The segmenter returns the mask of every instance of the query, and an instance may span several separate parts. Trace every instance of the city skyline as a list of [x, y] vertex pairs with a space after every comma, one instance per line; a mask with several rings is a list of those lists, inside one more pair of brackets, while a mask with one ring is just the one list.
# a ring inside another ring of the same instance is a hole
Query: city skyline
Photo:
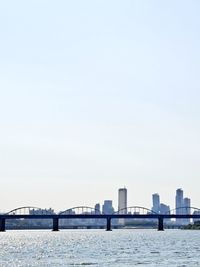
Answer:
[[[58, 209], [52, 206], [48, 206], [44, 207], [40, 206], [36, 206], [39, 208], [46, 209], [50, 209], [55, 208], [56, 211], [62, 211], [67, 209], [71, 209], [71, 208], [84, 206], [87, 207], [94, 208], [94, 210], [98, 210], [104, 213], [108, 213], [112, 214], [112, 213], [117, 211], [121, 211], [122, 214], [126, 214], [127, 210], [125, 209], [134, 206], [143, 207], [153, 211], [153, 212], [160, 213], [165, 213], [169, 212], [173, 210], [178, 214], [182, 214], [182, 210], [179, 210], [179, 208], [186, 207], [191, 207], [200, 208], [191, 204], [193, 198], [183, 197], [183, 189], [181, 188], [176, 189], [174, 196], [174, 204], [170, 206], [169, 203], [165, 203], [162, 201], [162, 195], [161, 198], [159, 193], [152, 193], [151, 196], [151, 201], [149, 201], [149, 205], [145, 206], [138, 204], [137, 202], [132, 204], [128, 202], [128, 190], [125, 186], [120, 188], [116, 191], [118, 192], [117, 199], [118, 199], [117, 203], [113, 203], [113, 199], [109, 198], [105, 199], [102, 199], [98, 202], [91, 203], [87, 205], [86, 203], [80, 203], [73, 206], [66, 206], [63, 210], [62, 208]], [[2, 213], [7, 212], [16, 208], [23, 207], [37, 207], [33, 205], [24, 204], [24, 205], [16, 207], [13, 207], [9, 210], [4, 209], [0, 209], [1, 214]], [[184, 210], [185, 213], [189, 212], [189, 210]]]

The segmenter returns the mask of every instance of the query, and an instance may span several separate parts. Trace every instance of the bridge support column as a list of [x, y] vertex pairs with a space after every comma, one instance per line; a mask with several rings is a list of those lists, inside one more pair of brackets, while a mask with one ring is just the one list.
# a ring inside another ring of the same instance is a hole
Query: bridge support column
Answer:
[[5, 218], [1, 218], [0, 221], [0, 232], [5, 232]]
[[57, 218], [53, 218], [53, 227], [52, 231], [59, 231], [59, 219]]
[[109, 217], [107, 218], [106, 231], [112, 231], [111, 226], [111, 218]]
[[158, 231], [164, 231], [164, 222], [163, 217], [159, 217], [158, 220]]

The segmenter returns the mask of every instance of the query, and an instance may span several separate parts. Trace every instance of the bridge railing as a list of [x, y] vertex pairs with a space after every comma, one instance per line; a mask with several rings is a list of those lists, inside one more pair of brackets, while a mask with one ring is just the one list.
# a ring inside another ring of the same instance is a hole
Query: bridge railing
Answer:
[[50, 208], [51, 209], [44, 209], [37, 207], [29, 206], [25, 206], [23, 207], [19, 207], [9, 211], [10, 212], [4, 213], [7, 215], [50, 215], [55, 214], [54, 210]]
[[89, 214], [87, 215], [94, 214], [101, 214], [101, 211], [91, 207], [85, 206], [76, 206], [78, 207], [69, 208], [65, 210], [58, 213], [60, 215], [69, 215], [82, 214], [86, 215]]
[[139, 206], [129, 206], [131, 207], [124, 208], [119, 210], [114, 213], [115, 214], [124, 214], [139, 215], [157, 214], [156, 212], [145, 207]]
[[196, 214], [200, 214], [200, 209], [196, 207], [188, 206], [184, 206], [180, 207], [172, 209], [169, 211], [163, 214], [166, 215], [174, 214], [179, 215], [185, 215]]

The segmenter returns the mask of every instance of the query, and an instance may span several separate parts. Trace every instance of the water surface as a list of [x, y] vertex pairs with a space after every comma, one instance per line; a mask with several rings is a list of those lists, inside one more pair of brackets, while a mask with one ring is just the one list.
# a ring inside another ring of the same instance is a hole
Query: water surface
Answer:
[[45, 231], [40, 231], [8, 231], [4, 233], [0, 233], [0, 267], [33, 267], [80, 266], [124, 267], [129, 266], [161, 266], [163, 267], [167, 266], [188, 267], [200, 266], [200, 231], [168, 230], [161, 232], [154, 230], [114, 230], [110, 233], [103, 230], [65, 230], [57, 232]]

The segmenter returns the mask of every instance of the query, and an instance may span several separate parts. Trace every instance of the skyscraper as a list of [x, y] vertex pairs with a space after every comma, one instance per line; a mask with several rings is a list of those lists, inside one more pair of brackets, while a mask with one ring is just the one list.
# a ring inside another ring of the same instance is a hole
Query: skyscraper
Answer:
[[[118, 191], [118, 208], [119, 214], [127, 214], [127, 189], [125, 188], [120, 188]], [[119, 221], [119, 225], [120, 224], [124, 225], [125, 223], [125, 219], [119, 219], [118, 223]]]
[[176, 214], [182, 214], [182, 209], [179, 209], [184, 206], [183, 199], [183, 190], [179, 188], [179, 189], [176, 190], [176, 206], [175, 204], [176, 208]]
[[186, 197], [186, 198], [183, 199], [183, 204], [185, 205], [183, 205], [185, 209], [185, 213], [184, 211], [185, 214], [190, 214], [191, 200], [191, 199]]
[[160, 211], [160, 198], [159, 194], [156, 193], [152, 195], [152, 199], [153, 205], [152, 210], [157, 213], [161, 212]]
[[[176, 190], [176, 197], [175, 202], [176, 210], [176, 214], [179, 215], [183, 214], [183, 210], [182, 207], [184, 206], [183, 199], [183, 190], [179, 188], [179, 189]], [[182, 224], [182, 219], [176, 219], [176, 222]]]
[[125, 188], [120, 188], [118, 191], [118, 212], [119, 210], [121, 214], [126, 214], [127, 212], [127, 189]]

